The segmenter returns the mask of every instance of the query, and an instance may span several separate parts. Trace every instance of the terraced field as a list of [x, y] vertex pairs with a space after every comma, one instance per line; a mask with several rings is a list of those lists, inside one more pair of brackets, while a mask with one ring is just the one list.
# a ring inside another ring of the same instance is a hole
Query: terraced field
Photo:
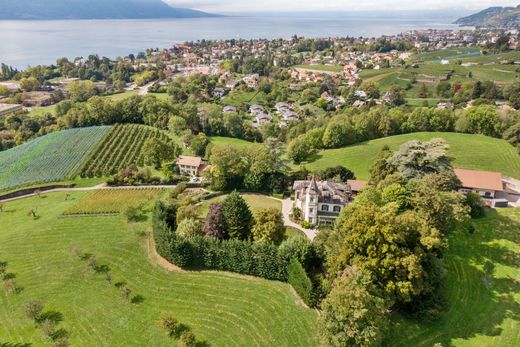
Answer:
[[[212, 346], [314, 346], [316, 312], [298, 306], [288, 284], [226, 273], [207, 271], [185, 272], [170, 272], [157, 265], [148, 251], [147, 237], [142, 234], [149, 226], [150, 221], [127, 225], [123, 216], [61, 217], [62, 212], [90, 194], [86, 192], [73, 192], [67, 201], [63, 192], [46, 194], [44, 198], [29, 198], [7, 203], [0, 215], [0, 226], [9, 225], [9, 228], [0, 227], [0, 259], [8, 261], [8, 271], [16, 274], [16, 283], [24, 289], [19, 294], [7, 294], [1, 285], [0, 294], [0, 343], [28, 343], [35, 347], [52, 345], [25, 315], [23, 305], [30, 300], [39, 299], [45, 303], [45, 309], [60, 312], [64, 317], [58, 326], [67, 332], [72, 346], [166, 346], [175, 344], [158, 325], [162, 315], [171, 314], [190, 327], [200, 341], [205, 341]], [[109, 266], [113, 283], [125, 281], [134, 294], [142, 295], [144, 302], [133, 304], [124, 299], [117, 288], [105, 280], [103, 275], [92, 272], [86, 263], [78, 258], [73, 249], [90, 253], [96, 257], [98, 264]], [[35, 220], [27, 215], [27, 210], [36, 208], [40, 217]]]
[[10, 189], [28, 184], [54, 182], [74, 178], [81, 164], [86, 157], [94, 148], [109, 129], [108, 126], [95, 127], [70, 129], [52, 133], [38, 138], [32, 141], [0, 153], [0, 191]]
[[130, 124], [126, 125], [114, 125], [111, 129], [93, 151], [85, 162], [80, 171], [82, 176], [90, 177], [108, 175], [116, 173], [120, 169], [130, 166], [131, 164], [142, 165], [141, 149], [145, 141], [151, 138], [156, 137], [165, 140], [169, 140], [168, 136], [162, 131], [147, 126], [135, 124]]
[[399, 315], [395, 316], [385, 346], [420, 346], [429, 347], [439, 342], [442, 346], [465, 347], [511, 347], [520, 346], [520, 208], [492, 210], [486, 217], [474, 221], [476, 229], [475, 234], [457, 233], [450, 236], [449, 249], [445, 257], [448, 273], [446, 293], [450, 303], [449, 309], [439, 321], [420, 324]]
[[71, 207], [64, 211], [63, 215], [79, 215], [102, 214], [114, 214], [123, 212], [129, 207], [136, 207], [142, 204], [145, 204], [159, 197], [164, 191], [163, 189], [153, 188], [121, 188], [119, 189], [103, 189], [97, 190], [89, 195], [88, 197], [82, 199]]
[[387, 145], [394, 150], [398, 149], [400, 145], [410, 140], [429, 140], [433, 138], [444, 138], [450, 146], [449, 155], [455, 158], [453, 165], [457, 167], [489, 171], [498, 171], [508, 176], [520, 178], [520, 157], [515, 148], [509, 145], [506, 141], [481, 135], [437, 132], [425, 132], [400, 135], [378, 139], [342, 148], [322, 151], [310, 158], [309, 162], [301, 164], [311, 170], [316, 170], [339, 165], [343, 165], [354, 171], [358, 179], [369, 179], [368, 171], [383, 146]]

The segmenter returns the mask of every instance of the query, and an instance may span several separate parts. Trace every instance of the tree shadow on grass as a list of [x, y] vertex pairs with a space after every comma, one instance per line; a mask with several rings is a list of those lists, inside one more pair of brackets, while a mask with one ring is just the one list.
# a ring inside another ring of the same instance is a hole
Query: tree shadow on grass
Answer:
[[[437, 321], [430, 323], [421, 323], [411, 321], [412, 324], [417, 323], [419, 331], [410, 334], [410, 340], [401, 337], [408, 336], [402, 328], [390, 333], [394, 344], [405, 345], [417, 344], [426, 345], [441, 343], [443, 347], [454, 346], [454, 340], [459, 339], [468, 340], [476, 338], [499, 336], [504, 332], [502, 326], [507, 319], [515, 320], [520, 326], [520, 306], [515, 297], [520, 291], [520, 282], [509, 274], [509, 270], [504, 271], [504, 267], [511, 269], [520, 269], [520, 252], [515, 249], [520, 242], [520, 214], [516, 213], [514, 219], [505, 214], [492, 210], [483, 218], [474, 221], [476, 228], [475, 234], [454, 235], [450, 238], [449, 245], [450, 250], [446, 255], [445, 260], [448, 266], [448, 297], [451, 308]], [[403, 327], [413, 327], [408, 324], [402, 324]], [[479, 344], [474, 339], [473, 344]]]
[[48, 320], [54, 323], [54, 324], [58, 324], [59, 322], [63, 321], [63, 315], [61, 312], [50, 310], [51, 311], [46, 311], [42, 313], [37, 317], [36, 321], [37, 323], [41, 323], [47, 320]]
[[30, 343], [9, 343], [1, 342], [0, 340], [0, 347], [30, 347], [33, 345]]

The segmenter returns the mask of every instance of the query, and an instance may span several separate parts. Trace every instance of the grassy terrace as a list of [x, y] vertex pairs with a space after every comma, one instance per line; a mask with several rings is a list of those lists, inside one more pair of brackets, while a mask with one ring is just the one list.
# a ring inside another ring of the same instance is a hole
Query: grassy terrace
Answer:
[[[8, 271], [16, 274], [17, 285], [24, 288], [19, 294], [8, 294], [0, 286], [0, 335], [2, 342], [29, 343], [35, 346], [50, 346], [40, 331], [24, 314], [23, 304], [32, 299], [39, 299], [45, 302], [45, 310], [54, 310], [64, 315], [59, 327], [67, 330], [71, 344], [75, 346], [164, 346], [173, 344], [158, 325], [162, 314], [171, 314], [190, 327], [199, 339], [209, 342], [213, 346], [315, 346], [314, 337], [316, 312], [298, 306], [288, 284], [232, 274], [208, 271], [192, 272], [168, 272], [155, 263], [148, 250], [147, 238], [141, 233], [148, 228], [150, 221], [130, 225], [120, 216], [62, 217], [62, 212], [90, 194], [85, 192], [74, 192], [66, 202], [64, 193], [45, 194], [42, 198], [30, 198], [7, 203], [0, 215], [0, 226], [9, 225], [9, 228], [0, 227], [0, 258], [9, 262]], [[71, 250], [76, 246], [96, 256], [98, 263], [109, 266], [113, 282], [126, 281], [133, 295], [142, 295], [145, 300], [139, 304], [132, 304], [122, 298], [117, 288], [107, 282], [101, 274], [95, 274]], [[27, 215], [27, 211], [36, 207], [40, 218], [35, 221]]]
[[510, 209], [493, 210], [485, 217], [474, 222], [477, 231], [472, 235], [464, 233], [451, 235], [445, 260], [448, 270], [448, 277], [446, 293], [450, 303], [449, 309], [441, 319], [433, 323], [417, 324], [397, 314], [385, 346], [431, 346], [437, 343], [447, 346], [461, 347], [468, 346], [490, 347], [495, 346], [516, 346], [520, 345], [520, 220], [520, 209]]
[[368, 171], [383, 146], [388, 145], [391, 149], [396, 150], [402, 144], [410, 140], [429, 140], [433, 138], [444, 138], [450, 146], [449, 155], [455, 158], [454, 166], [463, 168], [502, 172], [505, 175], [520, 178], [520, 158], [515, 149], [503, 140], [479, 135], [451, 133], [431, 132], [432, 133], [416, 133], [400, 135], [378, 139], [346, 147], [321, 151], [313, 156], [307, 163], [301, 164], [312, 170], [321, 169], [338, 165], [343, 165], [353, 170], [359, 179], [369, 179]]
[[332, 65], [318, 64], [320, 65], [298, 65], [294, 66], [294, 68], [305, 69], [318, 71], [331, 72], [340, 73], [344, 70], [342, 66]]

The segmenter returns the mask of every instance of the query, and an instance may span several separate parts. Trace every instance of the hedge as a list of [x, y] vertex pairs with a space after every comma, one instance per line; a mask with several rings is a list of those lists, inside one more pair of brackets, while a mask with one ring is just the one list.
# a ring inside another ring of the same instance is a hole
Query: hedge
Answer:
[[298, 260], [296, 258], [292, 258], [289, 263], [287, 269], [287, 278], [288, 282], [294, 289], [305, 303], [309, 306], [313, 306], [312, 297], [313, 287], [312, 283], [305, 270]]
[[212, 237], [200, 235], [188, 238], [178, 235], [173, 231], [175, 227], [175, 208], [167, 206], [159, 200], [154, 207], [152, 224], [157, 253], [177, 266], [185, 268], [202, 268], [233, 272], [261, 277], [272, 280], [287, 281], [287, 261], [285, 256], [280, 253], [278, 247], [272, 244], [264, 243], [256, 243], [246, 240], [220, 240]]

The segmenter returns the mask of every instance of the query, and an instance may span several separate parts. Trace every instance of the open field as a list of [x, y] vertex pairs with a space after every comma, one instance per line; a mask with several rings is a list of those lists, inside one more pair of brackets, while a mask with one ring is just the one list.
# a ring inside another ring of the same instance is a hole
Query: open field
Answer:
[[294, 68], [299, 69], [313, 70], [318, 71], [331, 72], [340, 73], [344, 70], [342, 66], [334, 65], [330, 65], [320, 64], [318, 65], [298, 65], [294, 66]]
[[216, 136], [212, 136], [210, 137], [209, 137], [212, 144], [217, 145], [227, 144], [239, 147], [247, 147], [255, 144], [253, 143], [242, 139], [227, 137]]
[[452, 164], [456, 167], [492, 171], [499, 171], [505, 175], [520, 178], [520, 157], [513, 147], [503, 140], [480, 135], [452, 133], [429, 132], [400, 135], [378, 139], [337, 149], [324, 150], [311, 157], [308, 163], [301, 164], [311, 170], [322, 169], [339, 165], [343, 165], [354, 171], [358, 179], [369, 179], [369, 174], [368, 170], [375, 160], [381, 149], [384, 145], [388, 145], [392, 150], [396, 150], [402, 144], [410, 140], [429, 140], [433, 138], [444, 138], [450, 146], [449, 155], [456, 159]]
[[71, 129], [52, 133], [35, 139], [24, 144], [0, 153], [0, 190], [7, 190], [16, 187], [31, 184], [61, 181], [73, 178], [84, 159], [94, 148], [110, 127], [106, 126]]
[[159, 197], [164, 191], [163, 189], [149, 188], [134, 188], [130, 189], [123, 188], [119, 189], [104, 189], [98, 190], [92, 193], [87, 197], [82, 199], [62, 213], [65, 215], [105, 214], [112, 214], [124, 212], [129, 207], [139, 207], [137, 206], [148, 204]]
[[[258, 194], [251, 194], [245, 193], [241, 195], [248, 204], [252, 211], [268, 208], [275, 208], [281, 211], [282, 206], [281, 202], [264, 195]], [[222, 202], [227, 195], [222, 195], [203, 202], [199, 207], [199, 210], [202, 216], [206, 216], [210, 204], [218, 202]]]
[[[18, 294], [8, 294], [0, 286], [0, 336], [2, 342], [17, 343], [29, 343], [35, 346], [51, 346], [42, 333], [24, 314], [23, 305], [30, 300], [39, 299], [45, 303], [45, 311], [54, 310], [64, 315], [58, 327], [66, 329], [72, 346], [166, 346], [175, 344], [158, 325], [162, 315], [171, 314], [190, 327], [200, 341], [206, 341], [212, 346], [314, 346], [316, 312], [298, 305], [288, 284], [233, 274], [210, 271], [182, 272], [169, 272], [153, 262], [148, 250], [147, 237], [141, 232], [149, 226], [150, 221], [127, 225], [123, 216], [96, 216], [60, 218], [63, 211], [87, 196], [87, 192], [75, 192], [65, 201], [65, 193], [46, 194], [44, 198], [29, 198], [7, 203], [0, 215], [0, 225], [10, 228], [0, 227], [0, 259], [8, 261], [8, 271], [16, 274], [16, 284], [24, 289]], [[92, 272], [85, 261], [80, 260], [71, 250], [76, 247], [95, 256], [98, 264], [109, 266], [113, 284], [107, 282], [103, 275]], [[143, 303], [133, 305], [123, 298], [113, 283], [124, 280], [134, 295], [142, 295]], [[27, 211], [35, 207], [41, 217], [35, 220], [27, 215]]]
[[246, 91], [235, 89], [222, 99], [221, 103], [224, 105], [232, 105], [237, 107], [253, 105], [254, 104], [265, 104], [265, 95], [263, 92], [251, 91]]
[[448, 271], [448, 278], [446, 291], [450, 304], [449, 309], [441, 319], [435, 322], [421, 324], [409, 320], [399, 315], [395, 315], [386, 346], [433, 346], [436, 342], [446, 346], [512, 347], [520, 344], [520, 208], [491, 210], [486, 217], [473, 221], [477, 231], [472, 235], [467, 233], [459, 233], [451, 235], [445, 261]]

